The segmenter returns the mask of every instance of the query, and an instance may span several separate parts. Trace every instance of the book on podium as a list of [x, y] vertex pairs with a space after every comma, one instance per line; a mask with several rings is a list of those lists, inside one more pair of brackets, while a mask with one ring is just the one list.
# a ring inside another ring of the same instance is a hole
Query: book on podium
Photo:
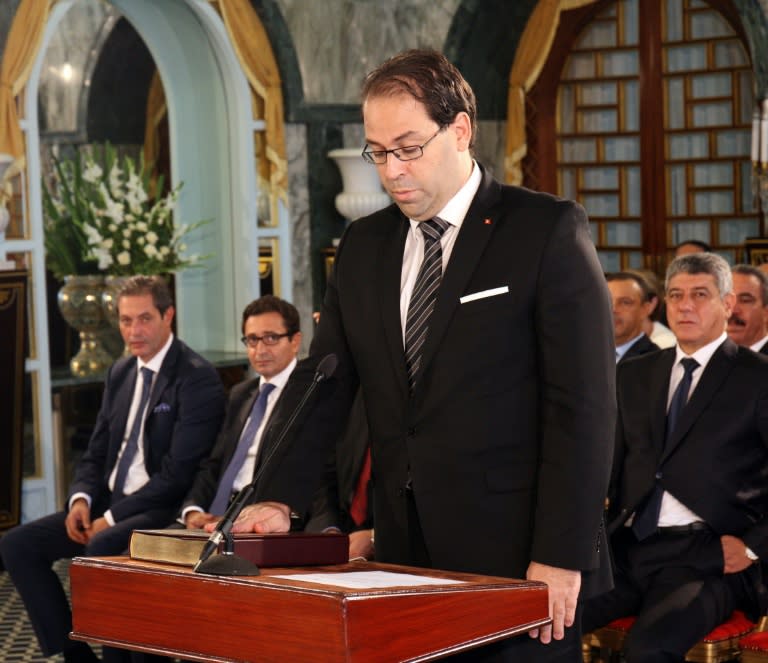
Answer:
[[393, 663], [397, 661], [427, 661], [523, 633], [549, 623], [547, 587], [544, 583], [457, 572], [373, 563], [356, 562], [327, 566], [270, 568], [253, 577], [223, 577], [196, 574], [189, 568], [120, 557], [75, 558], [70, 568], [74, 639], [197, 661], [226, 661], [272, 663]]
[[[321, 533], [292, 532], [269, 534], [243, 533], [232, 534], [233, 553], [261, 567], [323, 565], [345, 563], [348, 559], [348, 535], [334, 532]], [[202, 530], [160, 529], [141, 529], [132, 531], [129, 546], [130, 558], [194, 567], [211, 534]], [[222, 540], [218, 552], [222, 552], [224, 545]]]

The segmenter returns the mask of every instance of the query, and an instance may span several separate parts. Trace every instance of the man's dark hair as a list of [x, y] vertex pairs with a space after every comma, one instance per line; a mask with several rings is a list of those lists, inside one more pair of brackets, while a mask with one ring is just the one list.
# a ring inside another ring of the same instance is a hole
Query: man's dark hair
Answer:
[[290, 303], [280, 298], [273, 295], [265, 295], [248, 304], [245, 308], [242, 315], [242, 332], [245, 333], [245, 323], [249, 317], [261, 315], [267, 313], [276, 313], [281, 316], [287, 332], [291, 337], [300, 331], [300, 323], [299, 314], [296, 308]]
[[639, 273], [631, 271], [620, 271], [618, 272], [614, 272], [606, 273], [605, 277], [607, 282], [616, 281], [622, 281], [631, 280], [638, 284], [642, 293], [642, 301], [647, 302], [652, 300], [655, 295], [652, 288], [647, 279], [646, 279]]
[[452, 124], [459, 112], [466, 112], [470, 118], [472, 134], [470, 144], [470, 150], [474, 145], [477, 132], [476, 115], [476, 100], [473, 90], [456, 67], [442, 54], [436, 51], [427, 49], [412, 49], [401, 53], [387, 60], [367, 75], [362, 88], [362, 101], [375, 97], [384, 97], [406, 94], [423, 104], [430, 118], [442, 129]]
[[740, 274], [756, 278], [760, 286], [761, 302], [761, 306], [768, 306], [768, 276], [756, 266], [745, 264], [737, 264], [732, 269], [732, 273], [736, 274]]
[[151, 276], [137, 275], [129, 278], [120, 288], [117, 299], [119, 307], [119, 299], [125, 296], [132, 296], [151, 295], [153, 300], [154, 305], [162, 316], [173, 304], [173, 299], [168, 285], [163, 277], [156, 275]]
[[675, 252], [681, 247], [685, 245], [691, 245], [699, 248], [701, 252], [709, 253], [712, 252], [712, 247], [707, 243], [701, 240], [694, 239], [690, 239], [679, 242], [674, 248]]
[[674, 259], [669, 265], [666, 273], [665, 288], [668, 293], [671, 279], [678, 274], [709, 274], [714, 278], [721, 300], [733, 290], [732, 276], [730, 266], [725, 259], [714, 253], [702, 253], [684, 255]]

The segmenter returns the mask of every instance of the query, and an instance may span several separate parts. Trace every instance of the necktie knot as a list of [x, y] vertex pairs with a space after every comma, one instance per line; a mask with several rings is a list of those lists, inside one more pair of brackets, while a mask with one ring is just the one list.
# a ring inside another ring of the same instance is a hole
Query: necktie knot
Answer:
[[450, 224], [446, 221], [438, 217], [434, 217], [434, 218], [420, 223], [419, 227], [425, 237], [425, 241], [439, 241], [449, 226]]
[[699, 363], [695, 359], [687, 357], [680, 360], [684, 370], [684, 375], [688, 377], [692, 376], [693, 371], [698, 367], [699, 367]]
[[145, 385], [151, 384], [154, 374], [153, 370], [145, 366], [141, 368], [141, 372], [144, 386]]
[[271, 391], [275, 389], [275, 385], [271, 383], [264, 383], [261, 387], [259, 393], [259, 399], [266, 399], [271, 392]]

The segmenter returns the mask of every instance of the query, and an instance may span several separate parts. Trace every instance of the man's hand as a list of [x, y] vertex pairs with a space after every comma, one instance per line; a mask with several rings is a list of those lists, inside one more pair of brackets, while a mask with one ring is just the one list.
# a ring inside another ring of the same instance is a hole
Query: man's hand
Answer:
[[[247, 506], [240, 513], [232, 528], [233, 533], [249, 532], [262, 533], [281, 533], [290, 531], [290, 508], [285, 504], [274, 502], [262, 502]], [[212, 532], [215, 527], [215, 523], [207, 523], [204, 528], [206, 532]]]
[[106, 529], [110, 526], [107, 520], [103, 517], [100, 517], [95, 520], [92, 523], [89, 534], [89, 540], [101, 531]]
[[374, 546], [372, 538], [372, 530], [366, 529], [353, 532], [349, 535], [349, 559], [362, 558], [366, 560], [373, 560], [374, 552]]
[[741, 572], [750, 566], [753, 562], [746, 556], [746, 545], [742, 540], [736, 537], [724, 534], [721, 538], [724, 560], [724, 573], [729, 574]]
[[214, 527], [220, 518], [212, 514], [198, 511], [191, 511], [186, 514], [184, 521], [187, 529], [202, 529], [209, 523], [213, 523]]
[[575, 614], [581, 583], [581, 572], [579, 571], [550, 566], [531, 561], [525, 576], [529, 580], [544, 582], [548, 585], [549, 607], [549, 613], [552, 618], [552, 624], [541, 628], [530, 631], [529, 635], [533, 638], [539, 638], [542, 643], [547, 644], [553, 639], [562, 640], [565, 634], [565, 628], [573, 625], [575, 618]]
[[90, 509], [86, 499], [80, 498], [73, 503], [65, 520], [65, 524], [68, 537], [72, 540], [83, 545], [87, 544], [90, 537], [91, 520], [90, 519]]

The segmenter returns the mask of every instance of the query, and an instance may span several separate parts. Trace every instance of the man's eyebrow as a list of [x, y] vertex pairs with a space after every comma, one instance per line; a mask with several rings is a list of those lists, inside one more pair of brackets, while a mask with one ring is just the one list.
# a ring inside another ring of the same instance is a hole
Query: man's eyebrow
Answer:
[[[417, 132], [413, 130], [410, 130], [398, 136], [393, 139], [394, 144], [410, 138]], [[374, 140], [370, 140], [366, 138], [366, 144], [369, 146], [374, 146], [383, 147], [383, 145]]]

